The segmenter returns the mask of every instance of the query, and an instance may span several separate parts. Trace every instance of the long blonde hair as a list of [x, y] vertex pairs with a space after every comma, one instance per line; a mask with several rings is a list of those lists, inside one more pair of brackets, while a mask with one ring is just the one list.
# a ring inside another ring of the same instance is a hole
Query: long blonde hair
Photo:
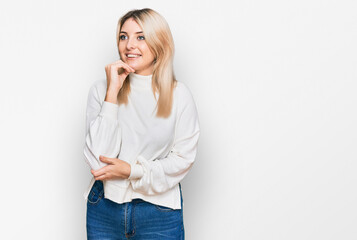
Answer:
[[[177, 82], [173, 69], [174, 44], [172, 35], [169, 27], [165, 19], [157, 12], [149, 8], [144, 8], [142, 9], [135, 9], [128, 12], [119, 19], [117, 27], [117, 33], [116, 35], [118, 51], [119, 53], [119, 35], [122, 27], [126, 20], [133, 18], [142, 29], [144, 34], [145, 40], [149, 48], [154, 55], [154, 64], [152, 76], [152, 88], [157, 104], [157, 111], [156, 116], [166, 118], [170, 116], [172, 110], [173, 96], [173, 92]], [[123, 84], [123, 85], [118, 94], [118, 100], [119, 104], [128, 104], [128, 96], [130, 92], [130, 83], [127, 78]], [[155, 93], [159, 93], [159, 97], [157, 100]]]

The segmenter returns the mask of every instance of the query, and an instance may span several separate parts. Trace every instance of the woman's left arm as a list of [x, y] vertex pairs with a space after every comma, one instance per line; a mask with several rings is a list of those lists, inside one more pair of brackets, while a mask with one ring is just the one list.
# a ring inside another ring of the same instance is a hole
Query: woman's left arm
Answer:
[[183, 83], [179, 99], [177, 122], [175, 137], [173, 146], [167, 157], [160, 159], [156, 159], [153, 161], [149, 161], [140, 155], [137, 159], [136, 163], [131, 163], [131, 172], [129, 178], [134, 190], [149, 195], [153, 195], [165, 192], [172, 188], [182, 180], [187, 174], [193, 165], [196, 155], [200, 131], [199, 124], [199, 120], [196, 106], [192, 95], [188, 88]]

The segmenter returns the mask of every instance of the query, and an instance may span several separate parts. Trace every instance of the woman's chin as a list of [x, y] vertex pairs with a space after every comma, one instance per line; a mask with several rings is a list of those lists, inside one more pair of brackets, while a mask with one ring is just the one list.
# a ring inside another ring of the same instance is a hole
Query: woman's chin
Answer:
[[133, 64], [129, 62], [130, 63], [127, 63], [129, 66], [135, 70], [137, 69], [137, 65], [135, 64]]

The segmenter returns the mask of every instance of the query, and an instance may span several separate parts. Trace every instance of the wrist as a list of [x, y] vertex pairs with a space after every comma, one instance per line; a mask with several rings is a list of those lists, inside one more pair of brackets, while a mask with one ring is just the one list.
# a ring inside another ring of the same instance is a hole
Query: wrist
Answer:
[[105, 101], [110, 102], [116, 104], [118, 103], [118, 92], [120, 92], [112, 89], [108, 89], [105, 97]]
[[126, 175], [126, 179], [128, 179], [131, 173], [131, 166], [128, 162], [127, 164], [127, 170]]

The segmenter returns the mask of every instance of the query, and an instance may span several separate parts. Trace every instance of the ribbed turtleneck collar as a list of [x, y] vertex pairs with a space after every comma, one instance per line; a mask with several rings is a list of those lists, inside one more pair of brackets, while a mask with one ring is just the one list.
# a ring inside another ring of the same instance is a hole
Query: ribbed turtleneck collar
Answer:
[[136, 89], [146, 90], [150, 90], [151, 89], [152, 79], [152, 74], [150, 75], [144, 76], [146, 75], [141, 75], [131, 72], [130, 74], [129, 72], [130, 84], [131, 88]]

